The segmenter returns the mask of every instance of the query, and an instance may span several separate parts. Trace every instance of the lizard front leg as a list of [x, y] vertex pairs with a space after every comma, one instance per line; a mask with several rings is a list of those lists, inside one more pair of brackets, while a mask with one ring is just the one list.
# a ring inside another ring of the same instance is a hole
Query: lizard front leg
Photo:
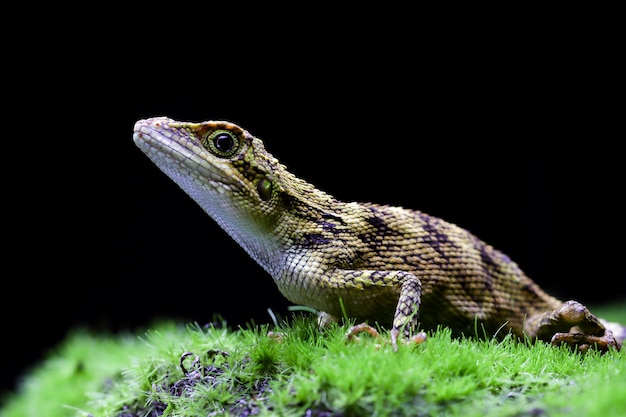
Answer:
[[[384, 322], [391, 322], [391, 340], [394, 350], [397, 350], [397, 341], [399, 337], [410, 338], [415, 337], [418, 342], [425, 338], [424, 334], [413, 335], [417, 328], [422, 286], [420, 280], [413, 274], [403, 271], [353, 270], [336, 270], [328, 281], [332, 287], [330, 294], [340, 300], [347, 316], [365, 320], [370, 319], [380, 319]], [[362, 323], [352, 328], [348, 333], [348, 338], [352, 338], [358, 333], [365, 331], [376, 336], [378, 332], [369, 324]], [[329, 321], [336, 320], [336, 315], [327, 311], [320, 314], [319, 322], [322, 326]], [[393, 320], [384, 319], [393, 313]], [[330, 308], [333, 312], [337, 313], [337, 308]]]
[[426, 338], [425, 333], [421, 332], [416, 334], [421, 296], [422, 285], [419, 279], [410, 273], [412, 278], [407, 280], [403, 283], [400, 295], [394, 316], [393, 324], [390, 332], [391, 342], [395, 352], [397, 349], [397, 343], [398, 337], [402, 331], [404, 337], [418, 343], [422, 342]]
[[555, 310], [536, 314], [528, 318], [524, 326], [525, 333], [531, 337], [551, 343], [555, 345], [566, 344], [583, 351], [587, 350], [590, 346], [594, 346], [601, 351], [606, 351], [612, 347], [618, 350], [622, 347], [614, 336], [612, 331], [606, 328], [599, 318], [592, 314], [585, 306], [578, 302], [570, 300], [565, 302]]

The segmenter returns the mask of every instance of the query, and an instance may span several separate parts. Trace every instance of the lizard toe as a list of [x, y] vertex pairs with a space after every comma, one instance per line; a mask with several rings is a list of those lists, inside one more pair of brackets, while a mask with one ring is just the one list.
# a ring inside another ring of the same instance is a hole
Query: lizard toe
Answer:
[[592, 346], [599, 351], [603, 353], [613, 349], [618, 351], [621, 349], [621, 345], [615, 338], [611, 330], [606, 330], [603, 336], [597, 336], [579, 333], [555, 333], [551, 340], [551, 345], [561, 345], [565, 344], [578, 351], [585, 352]]

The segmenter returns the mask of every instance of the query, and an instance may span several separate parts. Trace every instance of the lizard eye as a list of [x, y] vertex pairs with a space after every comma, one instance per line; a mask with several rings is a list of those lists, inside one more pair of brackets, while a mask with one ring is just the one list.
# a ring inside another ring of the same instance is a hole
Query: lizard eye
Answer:
[[209, 149], [215, 154], [220, 157], [231, 157], [236, 151], [239, 144], [239, 140], [237, 136], [231, 132], [226, 130], [218, 130], [210, 133], [207, 137], [205, 142]]

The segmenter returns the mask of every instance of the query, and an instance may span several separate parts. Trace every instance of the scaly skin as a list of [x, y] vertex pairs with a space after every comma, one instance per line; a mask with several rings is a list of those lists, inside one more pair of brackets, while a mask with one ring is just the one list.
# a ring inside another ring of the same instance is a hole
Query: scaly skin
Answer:
[[619, 349], [626, 333], [623, 326], [599, 320], [581, 304], [574, 301], [563, 302], [547, 294], [504, 254], [462, 228], [419, 211], [370, 203], [342, 202], [293, 175], [266, 150], [262, 142], [237, 125], [221, 121], [190, 123], [160, 117], [138, 121], [135, 126], [134, 140], [137, 146], [193, 199], [271, 275], [281, 293], [291, 302], [315, 308], [322, 312], [320, 320], [322, 324], [346, 315], [359, 321], [377, 322], [391, 327], [394, 346], [396, 336], [409, 337], [418, 329], [431, 330], [440, 325], [450, 327], [456, 335], [504, 335], [510, 332], [517, 336], [556, 343], [566, 343], [585, 350], [590, 344], [607, 351], [612, 346]]

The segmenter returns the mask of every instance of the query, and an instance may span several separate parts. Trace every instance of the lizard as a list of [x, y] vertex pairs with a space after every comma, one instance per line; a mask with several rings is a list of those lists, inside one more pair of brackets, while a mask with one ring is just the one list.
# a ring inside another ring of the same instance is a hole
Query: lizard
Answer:
[[154, 117], [136, 121], [132, 140], [140, 150], [190, 197], [272, 277], [279, 291], [289, 302], [317, 309], [320, 328], [343, 317], [362, 322], [349, 331], [350, 336], [362, 331], [378, 334], [370, 322], [389, 328], [393, 349], [398, 350], [398, 341], [424, 341], [424, 333], [416, 330], [434, 330], [439, 326], [449, 327], [454, 335], [476, 335], [500, 336], [511, 332], [515, 337], [561, 345], [565, 344], [582, 351], [593, 347], [603, 352], [620, 349], [626, 336], [626, 327], [597, 317], [583, 304], [574, 300], [563, 301], [547, 293], [505, 254], [458, 225], [414, 209], [368, 202], [343, 202], [293, 174], [265, 148], [263, 141], [236, 124], [226, 121], [181, 122], [165, 117]]

